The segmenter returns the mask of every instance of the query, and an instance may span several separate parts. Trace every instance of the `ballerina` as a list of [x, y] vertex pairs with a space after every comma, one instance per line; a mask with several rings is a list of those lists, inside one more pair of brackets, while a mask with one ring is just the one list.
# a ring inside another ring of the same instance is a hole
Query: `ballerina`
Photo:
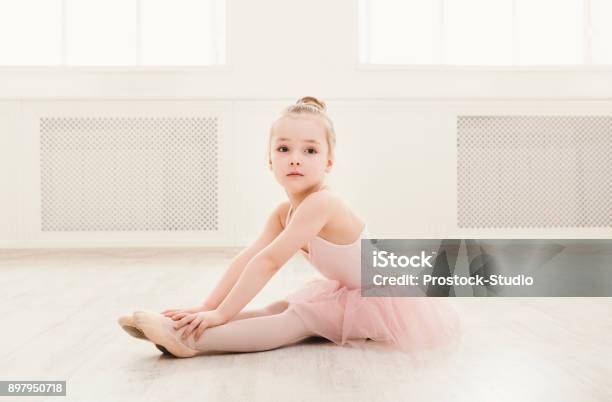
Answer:
[[[313, 97], [305, 97], [288, 107], [271, 126], [268, 144], [268, 166], [288, 196], [288, 201], [280, 204], [272, 211], [260, 236], [236, 257], [203, 305], [187, 309], [173, 309], [158, 313], [139, 311], [130, 316], [120, 318], [120, 325], [133, 336], [153, 342], [161, 351], [179, 357], [191, 357], [208, 352], [247, 352], [268, 350], [293, 344], [313, 336], [325, 338], [339, 345], [362, 346], [368, 339], [386, 343], [399, 350], [409, 351], [444, 345], [459, 335], [459, 322], [455, 311], [435, 298], [361, 297], [361, 240], [369, 237], [366, 225], [323, 181], [333, 167], [336, 135], [324, 103]], [[284, 298], [263, 309], [250, 311], [242, 310], [297, 251], [301, 253], [324, 278], [313, 279]]]

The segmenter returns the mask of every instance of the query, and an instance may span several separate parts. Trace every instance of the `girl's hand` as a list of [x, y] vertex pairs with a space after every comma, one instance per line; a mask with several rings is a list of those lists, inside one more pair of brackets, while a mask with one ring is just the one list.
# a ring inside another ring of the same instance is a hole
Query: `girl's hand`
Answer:
[[191, 314], [207, 311], [214, 310], [214, 308], [205, 305], [201, 305], [203, 306], [198, 306], [190, 308], [169, 309], [160, 313], [167, 317], [168, 317], [176, 321], [185, 317]]
[[183, 327], [187, 326], [182, 335], [182, 339], [187, 339], [190, 334], [195, 331], [194, 340], [198, 341], [200, 337], [206, 328], [213, 327], [224, 324], [229, 321], [222, 317], [218, 310], [213, 310], [191, 314], [184, 317], [174, 325], [175, 329], [178, 330]]

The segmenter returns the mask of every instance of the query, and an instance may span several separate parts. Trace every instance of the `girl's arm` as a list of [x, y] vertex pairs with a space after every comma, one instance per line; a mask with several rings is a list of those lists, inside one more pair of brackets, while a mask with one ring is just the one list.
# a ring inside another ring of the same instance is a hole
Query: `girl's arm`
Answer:
[[216, 309], [226, 297], [235, 284], [250, 260], [276, 238], [283, 230], [280, 220], [281, 212], [287, 203], [282, 203], [275, 209], [269, 217], [266, 223], [263, 231], [253, 244], [243, 250], [234, 259], [215, 288], [205, 301], [204, 306], [211, 310]]
[[243, 309], [259, 292], [272, 277], [300, 248], [319, 233], [331, 216], [333, 200], [330, 195], [325, 192], [316, 192], [306, 197], [296, 210], [294, 216], [288, 225], [271, 243], [252, 258], [223, 302], [218, 306], [216, 310], [223, 321], [227, 322]]

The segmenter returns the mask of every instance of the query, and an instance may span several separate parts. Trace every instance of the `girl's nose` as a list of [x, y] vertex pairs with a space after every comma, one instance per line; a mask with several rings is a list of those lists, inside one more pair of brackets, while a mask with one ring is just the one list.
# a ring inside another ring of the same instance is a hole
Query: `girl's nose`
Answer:
[[291, 164], [289, 165], [294, 166], [298, 166], [301, 164], [297, 161], [293, 161], [289, 163]]

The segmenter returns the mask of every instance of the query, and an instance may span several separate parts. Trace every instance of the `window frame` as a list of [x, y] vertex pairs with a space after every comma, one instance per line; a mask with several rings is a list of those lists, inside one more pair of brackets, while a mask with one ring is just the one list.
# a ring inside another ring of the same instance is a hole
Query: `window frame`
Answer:
[[[355, 41], [354, 45], [353, 70], [359, 72], [408, 72], [427, 71], [472, 72], [612, 72], [612, 64], [544, 64], [522, 65], [467, 65], [445, 64], [382, 64], [364, 63], [360, 62], [361, 42], [367, 36], [363, 26], [367, 21], [362, 11], [364, 6], [373, 0], [359, 0], [354, 3], [356, 7], [355, 14], [357, 18]], [[592, 61], [591, 42], [587, 40], [592, 29], [590, 17], [591, 11], [591, 0], [582, 0], [585, 11], [584, 37], [585, 45], [585, 52], [584, 61]], [[440, 2], [440, 29], [443, 29], [444, 0], [430, 0]], [[515, 44], [512, 57], [516, 58], [517, 49]], [[517, 0], [512, 0], [515, 5]], [[513, 16], [513, 25], [515, 21]]]
[[[145, 72], [150, 73], [187, 73], [191, 72], [195, 73], [206, 72], [229, 72], [233, 71], [233, 57], [229, 51], [230, 47], [228, 8], [227, 4], [229, 0], [223, 0], [225, 9], [224, 16], [224, 24], [225, 30], [224, 41], [219, 43], [225, 46], [225, 63], [212, 65], [64, 65], [4, 65], [0, 64], [0, 73], [30, 72], [35, 73], [139, 73]], [[62, 39], [61, 58], [63, 64], [66, 60], [66, 0], [62, 0]], [[141, 59], [140, 36], [138, 39], [138, 53], [137, 58], [140, 63]], [[141, 0], [137, 0], [138, 6], [137, 24], [140, 25], [140, 4]], [[217, 2], [221, 0], [211, 0]]]

